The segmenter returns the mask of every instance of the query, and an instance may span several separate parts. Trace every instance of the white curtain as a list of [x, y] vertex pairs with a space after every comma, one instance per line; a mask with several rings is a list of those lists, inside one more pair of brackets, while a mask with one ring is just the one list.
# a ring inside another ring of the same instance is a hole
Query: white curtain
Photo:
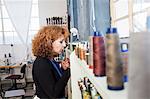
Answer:
[[28, 54], [27, 56], [29, 50], [28, 49], [28, 41], [29, 25], [31, 17], [32, 1], [33, 0], [4, 0], [4, 4], [5, 6], [11, 21], [21, 41], [21, 42], [23, 45], [25, 49], [24, 50], [24, 54], [22, 51], [22, 58], [20, 59], [24, 59], [23, 60], [27, 58]]
[[32, 0], [4, 0], [4, 3], [9, 16], [14, 27], [16, 31], [17, 32], [19, 37], [22, 42], [22, 43], [26, 45], [28, 40], [29, 25], [31, 16], [31, 10], [32, 4]]

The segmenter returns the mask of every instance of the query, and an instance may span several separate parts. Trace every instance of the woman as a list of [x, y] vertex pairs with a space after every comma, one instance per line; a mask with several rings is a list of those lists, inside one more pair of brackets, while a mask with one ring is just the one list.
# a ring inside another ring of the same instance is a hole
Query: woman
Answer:
[[41, 28], [37, 34], [34, 38], [32, 42], [32, 51], [33, 53], [36, 58], [34, 62], [33, 67], [32, 73], [36, 88], [36, 97], [40, 98], [41, 99], [53, 99], [64, 98], [65, 96], [65, 87], [67, 84], [68, 80], [70, 76], [70, 71], [69, 67], [70, 67], [69, 61], [68, 59], [64, 60], [61, 64], [61, 68], [60, 65], [54, 60], [54, 56], [55, 57], [62, 53], [64, 49], [66, 46], [66, 40], [69, 35], [69, 32], [64, 28], [57, 26], [46, 26], [42, 28]]

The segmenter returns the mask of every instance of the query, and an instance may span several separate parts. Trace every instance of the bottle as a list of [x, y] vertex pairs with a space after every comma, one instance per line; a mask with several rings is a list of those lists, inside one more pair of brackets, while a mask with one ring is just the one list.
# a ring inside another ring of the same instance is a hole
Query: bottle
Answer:
[[102, 98], [98, 92], [97, 92], [95, 96], [94, 95], [94, 99], [102, 99]]
[[90, 85], [90, 90], [92, 99], [94, 99], [95, 95], [97, 94], [97, 92], [93, 84]]
[[83, 85], [83, 88], [82, 93], [83, 99], [91, 99], [91, 97], [89, 91], [88, 92], [85, 86], [86, 85]]
[[91, 90], [90, 85], [91, 83], [87, 77], [83, 77], [85, 78], [78, 80], [78, 84], [81, 92], [82, 98], [83, 99], [91, 99], [91, 93], [90, 88]]
[[93, 84], [90, 85], [91, 89], [90, 88], [91, 95], [91, 99], [102, 99], [101, 95], [100, 95], [96, 89]]
[[7, 56], [8, 55], [4, 54], [4, 62], [6, 67], [8, 65], [8, 61]]
[[8, 55], [8, 62], [9, 66], [11, 63], [11, 59], [12, 57], [10, 53]]

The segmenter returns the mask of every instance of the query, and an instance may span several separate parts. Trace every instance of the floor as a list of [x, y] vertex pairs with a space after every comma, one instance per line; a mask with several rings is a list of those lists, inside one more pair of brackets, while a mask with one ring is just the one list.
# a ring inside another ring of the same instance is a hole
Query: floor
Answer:
[[[17, 97], [7, 98], [8, 99], [33, 99], [33, 98], [35, 91], [32, 89], [34, 89], [33, 86], [33, 82], [28, 82], [26, 87], [24, 88], [25, 90], [25, 94], [23, 98], [21, 97]], [[4, 82], [6, 84], [3, 85], [3, 89], [7, 89], [10, 88], [11, 84], [9, 80]], [[0, 95], [0, 99], [6, 99], [6, 98], [2, 98]]]

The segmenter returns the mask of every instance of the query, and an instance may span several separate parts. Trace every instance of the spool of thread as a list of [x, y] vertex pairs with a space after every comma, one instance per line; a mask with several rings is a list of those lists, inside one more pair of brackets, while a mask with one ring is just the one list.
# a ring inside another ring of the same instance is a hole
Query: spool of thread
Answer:
[[75, 49], [76, 56], [79, 58], [79, 45], [78, 43]]
[[86, 59], [84, 47], [84, 44], [81, 43], [80, 50], [80, 58], [81, 60], [85, 60]]
[[78, 47], [76, 45], [75, 50], [75, 54], [78, 58]]
[[82, 45], [80, 41], [79, 46], [79, 55], [80, 61], [83, 57], [82, 54], [83, 56], [82, 49]]
[[99, 32], [99, 34], [94, 36], [93, 39], [93, 65], [94, 69], [93, 67], [93, 72], [95, 76], [105, 76], [105, 51], [104, 40], [102, 36], [100, 34]]
[[85, 60], [88, 66], [89, 64], [89, 42], [85, 42], [84, 46], [85, 56]]
[[80, 58], [81, 60], [85, 60], [86, 59], [85, 55], [85, 51], [86, 50], [82, 49], [80, 51]]
[[120, 90], [124, 89], [123, 80], [123, 69], [121, 61], [119, 46], [119, 37], [117, 33], [117, 29], [115, 28], [109, 28], [106, 35], [106, 45], [107, 49], [106, 54], [107, 52], [106, 59], [106, 71], [107, 79], [108, 89], [113, 90]]
[[93, 69], [93, 36], [90, 36], [89, 39], [89, 60], [88, 58], [89, 64], [89, 68], [92, 69]]

